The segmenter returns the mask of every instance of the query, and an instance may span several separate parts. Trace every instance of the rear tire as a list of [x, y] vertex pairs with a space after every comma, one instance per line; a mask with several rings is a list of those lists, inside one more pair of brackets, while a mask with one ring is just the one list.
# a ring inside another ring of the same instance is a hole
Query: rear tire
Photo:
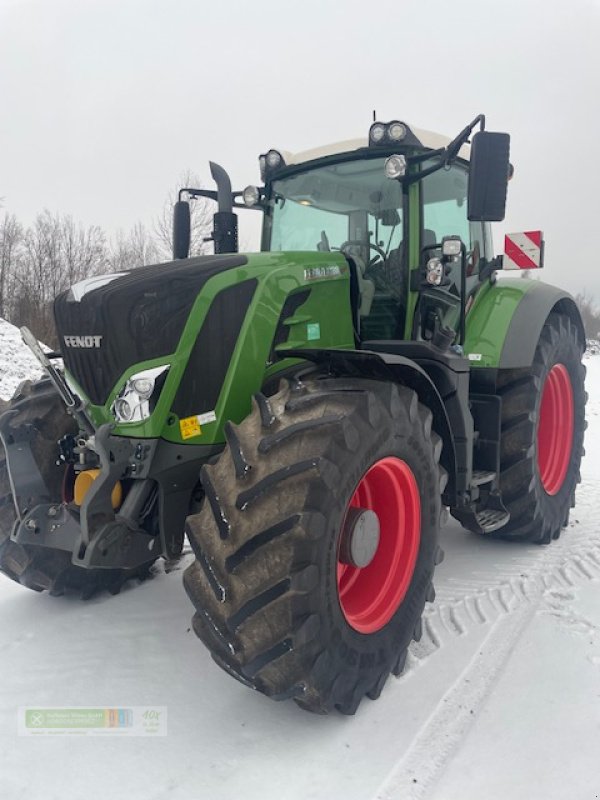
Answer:
[[[16, 582], [35, 591], [48, 591], [53, 595], [61, 595], [68, 591], [79, 592], [84, 600], [104, 589], [115, 595], [127, 580], [134, 577], [142, 578], [148, 576], [148, 565], [139, 570], [99, 569], [88, 570], [72, 564], [71, 554], [66, 551], [44, 547], [23, 546], [11, 540], [10, 535], [17, 519], [9, 480], [4, 450], [0, 441], [0, 571]], [[75, 422], [66, 412], [61, 400], [49, 380], [42, 380], [34, 383], [27, 381], [21, 385], [8, 405], [0, 411], [14, 410], [18, 412], [10, 423], [15, 427], [25, 424], [34, 426], [34, 434], [31, 445], [36, 462], [50, 492], [57, 503], [61, 501], [62, 485], [65, 467], [57, 464], [58, 442], [64, 435], [78, 431]]]
[[583, 453], [586, 393], [584, 388], [585, 368], [581, 363], [582, 346], [574, 323], [564, 314], [552, 313], [543, 327], [530, 370], [503, 370], [499, 372], [498, 391], [502, 398], [501, 459], [500, 488], [503, 503], [512, 516], [506, 526], [493, 535], [502, 538], [546, 544], [559, 537], [562, 528], [567, 524], [569, 511], [575, 504], [575, 488], [580, 479], [580, 464]]
[[[230, 675], [274, 699], [292, 698], [304, 709], [322, 714], [334, 709], [353, 715], [364, 695], [378, 697], [390, 672], [401, 673], [410, 641], [421, 636], [421, 616], [425, 602], [433, 599], [432, 576], [441, 555], [438, 545], [440, 499], [446, 476], [439, 467], [441, 441], [431, 429], [432, 415], [409, 389], [367, 380], [323, 379], [287, 384], [273, 398], [257, 395], [250, 415], [240, 426], [226, 425], [228, 445], [217, 463], [201, 470], [207, 500], [199, 514], [188, 517], [187, 534], [197, 559], [185, 572], [184, 585], [196, 608], [193, 627], [219, 665]], [[379, 546], [371, 563], [363, 568], [339, 564], [341, 532], [350, 506], [377, 509], [381, 531]], [[385, 510], [402, 517], [404, 525], [391, 524]], [[411, 513], [419, 506], [420, 525]]]

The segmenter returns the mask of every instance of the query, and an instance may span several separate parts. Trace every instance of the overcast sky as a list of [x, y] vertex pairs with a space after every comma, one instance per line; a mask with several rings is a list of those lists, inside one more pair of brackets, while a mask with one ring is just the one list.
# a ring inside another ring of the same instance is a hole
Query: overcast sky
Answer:
[[[27, 223], [43, 208], [72, 214], [86, 224], [98, 224], [110, 232], [153, 219], [182, 171], [192, 168], [210, 186], [209, 157], [229, 169], [236, 189], [258, 180], [257, 155], [272, 146], [293, 151], [366, 134], [375, 108], [380, 119], [400, 118], [415, 126], [453, 135], [481, 111], [487, 115], [488, 129], [510, 132], [515, 176], [510, 186], [506, 229], [512, 231], [543, 228], [546, 241], [546, 280], [576, 292], [586, 287], [600, 299], [599, 223], [600, 219], [600, 0], [392, 0], [299, 0], [213, 0], [0, 0], [0, 193], [4, 207]], [[257, 249], [247, 226], [242, 229], [243, 240]], [[496, 235], [496, 250], [502, 250], [502, 236]]]

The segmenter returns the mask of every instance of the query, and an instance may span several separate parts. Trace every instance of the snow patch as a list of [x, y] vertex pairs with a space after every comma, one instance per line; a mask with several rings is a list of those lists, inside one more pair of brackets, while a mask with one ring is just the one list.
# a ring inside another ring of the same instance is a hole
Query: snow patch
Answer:
[[9, 400], [20, 383], [27, 379], [35, 380], [41, 377], [42, 371], [37, 361], [27, 346], [22, 342], [19, 329], [15, 326], [0, 318], [0, 400]]
[[596, 339], [586, 339], [586, 350], [584, 356], [585, 357], [596, 355], [600, 354], [600, 340]]

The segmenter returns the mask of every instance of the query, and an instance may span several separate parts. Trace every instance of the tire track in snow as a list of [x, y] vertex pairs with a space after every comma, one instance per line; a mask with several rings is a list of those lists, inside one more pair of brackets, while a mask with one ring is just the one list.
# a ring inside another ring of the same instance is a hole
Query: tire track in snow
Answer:
[[547, 548], [530, 549], [514, 559], [510, 566], [478, 573], [475, 579], [443, 586], [445, 599], [429, 608], [424, 615], [422, 640], [411, 645], [404, 675], [416, 669], [450, 638], [466, 635], [474, 626], [490, 625], [489, 632], [468, 666], [450, 688], [423, 726], [402, 758], [383, 782], [374, 796], [378, 800], [388, 800], [401, 797], [407, 800], [424, 800], [436, 784], [446, 765], [467, 733], [503, 671], [506, 663], [520, 638], [546, 598], [554, 599], [577, 585], [600, 577], [600, 536], [587, 532], [572, 536], [569, 528], [565, 536]]
[[510, 565], [495, 566], [491, 563], [489, 571], [481, 571], [471, 579], [459, 581], [447, 578], [438, 589], [438, 600], [424, 611], [422, 640], [411, 643], [405, 674], [442, 646], [447, 637], [463, 636], [474, 626], [493, 624], [503, 616], [515, 613], [520, 607], [538, 599], [541, 592], [552, 589], [573, 587], [578, 583], [600, 577], [600, 536], [580, 534], [573, 537], [571, 528], [564, 532], [563, 537], [545, 548], [530, 548], [514, 558]]
[[523, 604], [515, 613], [504, 616], [491, 630], [468, 667], [449, 690], [421, 729], [402, 759], [384, 781], [374, 796], [378, 800], [389, 800], [401, 798], [405, 800], [423, 800], [435, 785], [445, 766], [461, 741], [468, 732], [500, 675], [518, 640], [537, 610], [537, 603]]

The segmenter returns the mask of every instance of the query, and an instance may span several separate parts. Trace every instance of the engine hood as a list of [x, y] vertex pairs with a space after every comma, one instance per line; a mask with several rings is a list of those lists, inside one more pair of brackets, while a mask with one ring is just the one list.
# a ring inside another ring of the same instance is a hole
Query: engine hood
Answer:
[[217, 273], [245, 265], [248, 261], [245, 255], [231, 254], [199, 257], [142, 267], [122, 273], [97, 277], [81, 282], [57, 297], [54, 306], [55, 320], [65, 366], [93, 404], [101, 405], [105, 403], [116, 382], [130, 365], [168, 355], [175, 350], [193, 305], [204, 284]]

